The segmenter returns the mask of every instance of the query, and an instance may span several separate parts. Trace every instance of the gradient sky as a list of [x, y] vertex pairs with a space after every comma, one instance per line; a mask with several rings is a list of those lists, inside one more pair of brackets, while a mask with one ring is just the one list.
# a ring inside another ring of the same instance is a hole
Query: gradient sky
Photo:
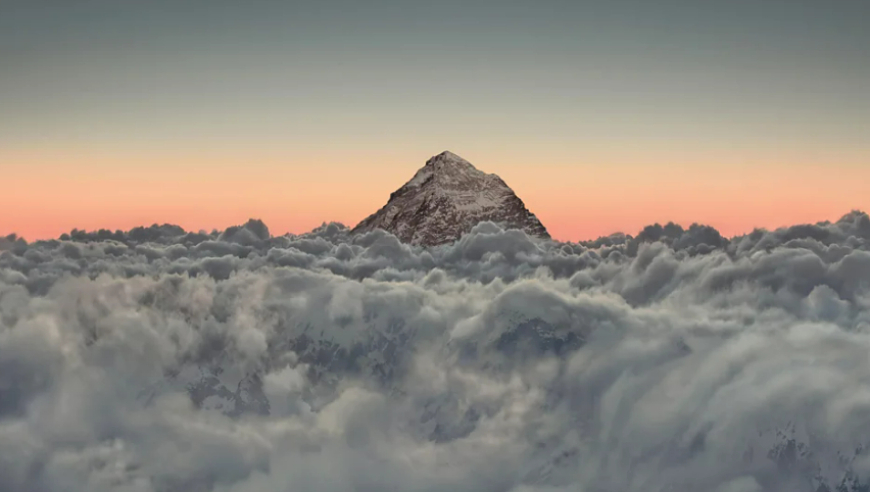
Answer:
[[178, 1], [0, 0], [0, 234], [16, 232], [30, 239], [54, 237], [71, 229], [123, 228], [169, 221], [193, 230], [227, 227], [253, 217], [263, 218], [274, 234], [303, 232], [330, 219], [352, 225], [375, 210], [431, 156], [447, 149], [504, 178], [557, 239], [576, 240], [622, 231], [633, 233], [651, 222], [707, 223], [730, 235], [767, 227], [837, 218], [852, 209], [870, 210], [870, 7], [868, 0], [516, 1]]

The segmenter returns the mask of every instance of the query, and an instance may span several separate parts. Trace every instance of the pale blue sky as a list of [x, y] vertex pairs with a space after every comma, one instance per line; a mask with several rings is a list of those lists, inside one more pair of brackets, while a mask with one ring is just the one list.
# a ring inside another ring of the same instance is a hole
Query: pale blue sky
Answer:
[[363, 139], [414, 138], [418, 133], [459, 134], [482, 127], [482, 138], [576, 139], [617, 137], [656, 138], [665, 132], [691, 139], [800, 139], [843, 145], [864, 145], [870, 119], [870, 1], [635, 1], [435, 2], [341, 1], [306, 2], [252, 1], [12, 1], [0, 5], [0, 108], [0, 141], [8, 145], [55, 138], [91, 141], [157, 143], [178, 139], [190, 141], [321, 141], [344, 136]]

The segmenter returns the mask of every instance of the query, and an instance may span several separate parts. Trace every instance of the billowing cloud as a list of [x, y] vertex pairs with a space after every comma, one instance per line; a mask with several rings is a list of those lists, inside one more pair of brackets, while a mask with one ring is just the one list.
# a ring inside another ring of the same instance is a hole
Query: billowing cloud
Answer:
[[544, 241], [485, 222], [453, 244], [427, 249], [403, 244], [383, 230], [354, 236], [341, 224], [327, 224], [305, 235], [273, 237], [260, 220], [222, 231], [191, 233], [167, 224], [124, 231], [73, 232], [56, 240], [28, 243], [15, 236], [0, 238], [0, 491], [221, 491], [453, 491], [496, 492], [867, 491], [870, 461], [870, 217], [854, 211], [836, 222], [763, 231], [728, 240], [707, 226], [651, 225], [636, 236], [616, 235], [580, 244]]

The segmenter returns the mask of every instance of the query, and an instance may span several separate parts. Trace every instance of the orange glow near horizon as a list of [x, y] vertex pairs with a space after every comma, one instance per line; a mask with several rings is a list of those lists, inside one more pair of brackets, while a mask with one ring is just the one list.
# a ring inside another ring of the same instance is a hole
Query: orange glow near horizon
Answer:
[[[73, 229], [124, 229], [156, 223], [173, 223], [192, 231], [220, 229], [260, 217], [275, 235], [306, 232], [326, 221], [337, 221], [351, 226], [386, 203], [390, 193], [407, 181], [432, 153], [420, 155], [419, 149], [400, 149], [386, 156], [369, 149], [350, 151], [278, 153], [177, 152], [125, 154], [121, 152], [101, 153], [85, 150], [57, 152], [0, 151], [0, 166], [3, 170], [4, 190], [0, 197], [0, 236], [15, 232], [29, 240], [54, 238]], [[545, 159], [529, 151], [488, 149], [457, 151], [483, 171], [501, 175], [558, 240], [578, 241], [621, 231], [633, 235], [646, 225], [671, 221], [687, 226], [694, 222], [715, 226], [726, 237], [746, 233], [757, 227], [772, 228], [793, 224], [836, 219], [854, 209], [870, 210], [870, 195], [866, 191], [870, 173], [861, 156], [787, 156], [757, 152], [748, 157], [720, 152], [716, 160], [692, 162], [692, 154], [681, 155], [652, 151], [647, 153], [594, 149], [579, 157], [557, 152]], [[825, 166], [835, 158], [837, 166]]]

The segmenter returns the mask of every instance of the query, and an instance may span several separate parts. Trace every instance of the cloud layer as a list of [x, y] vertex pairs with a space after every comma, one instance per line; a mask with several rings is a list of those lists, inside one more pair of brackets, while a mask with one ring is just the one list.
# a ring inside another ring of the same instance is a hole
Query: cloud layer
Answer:
[[0, 240], [0, 491], [418, 491], [529, 492], [718, 491], [722, 492], [860, 490], [870, 477], [870, 334], [870, 217], [854, 211], [837, 222], [761, 231], [728, 240], [710, 227], [649, 226], [636, 236], [616, 235], [580, 244], [543, 241], [485, 222], [453, 244], [429, 249], [407, 246], [383, 231], [353, 236], [341, 224], [327, 224], [305, 235], [273, 237], [260, 220], [214, 233], [191, 233], [169, 225], [114, 232], [73, 232], [57, 240], [29, 244], [13, 235]]

